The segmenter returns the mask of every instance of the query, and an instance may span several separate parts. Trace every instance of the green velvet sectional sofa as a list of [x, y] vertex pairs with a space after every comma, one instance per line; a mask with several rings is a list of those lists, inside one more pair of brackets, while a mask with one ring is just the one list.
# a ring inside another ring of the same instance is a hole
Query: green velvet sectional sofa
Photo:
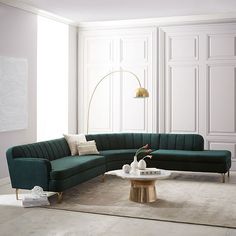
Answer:
[[115, 169], [120, 169], [124, 164], [131, 163], [136, 150], [145, 144], [149, 144], [152, 151], [152, 159], [148, 161], [148, 166], [164, 169], [186, 171], [222, 173], [224, 177], [231, 167], [231, 152], [224, 150], [220, 151], [204, 150], [204, 140], [201, 135], [193, 134], [167, 134], [145, 133], [114, 133], [110, 134], [100, 134], [86, 135], [87, 141], [95, 140], [100, 154], [96, 155], [72, 156], [67, 142], [64, 138], [12, 147], [8, 149], [6, 154], [12, 187], [16, 189], [31, 189], [35, 186], [41, 186], [46, 191], [50, 191], [57, 192], [61, 198], [62, 192], [71, 187], [95, 177], [103, 174], [107, 171]]

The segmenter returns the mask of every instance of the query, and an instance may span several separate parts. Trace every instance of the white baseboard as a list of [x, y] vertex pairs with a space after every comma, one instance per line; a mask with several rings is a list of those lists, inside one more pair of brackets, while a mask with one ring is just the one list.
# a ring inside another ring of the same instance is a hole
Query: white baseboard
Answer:
[[10, 183], [10, 177], [4, 177], [6, 178], [1, 178], [0, 181], [0, 185], [4, 185]]

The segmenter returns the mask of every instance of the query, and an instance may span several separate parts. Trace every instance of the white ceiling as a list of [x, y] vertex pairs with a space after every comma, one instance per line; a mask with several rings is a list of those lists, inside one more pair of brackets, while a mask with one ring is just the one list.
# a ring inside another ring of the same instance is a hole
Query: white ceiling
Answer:
[[97, 21], [116, 20], [138, 19], [143, 18], [147, 18], [168, 17], [173, 16], [196, 15], [214, 14], [223, 13], [232, 13], [236, 12], [236, 0], [21, 0], [20, 2], [26, 3], [31, 6], [44, 10], [69, 19], [75, 22]]

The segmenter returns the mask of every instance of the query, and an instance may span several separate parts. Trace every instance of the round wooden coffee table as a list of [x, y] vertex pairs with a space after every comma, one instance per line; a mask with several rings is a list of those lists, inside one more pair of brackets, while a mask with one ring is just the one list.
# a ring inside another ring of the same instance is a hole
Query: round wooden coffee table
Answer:
[[129, 198], [130, 200], [135, 202], [144, 203], [153, 202], [157, 200], [157, 197], [155, 183], [157, 179], [163, 179], [168, 177], [172, 173], [169, 171], [163, 170], [159, 170], [162, 172], [161, 173], [157, 175], [151, 174], [153, 175], [139, 175], [134, 173], [126, 174], [123, 170], [119, 169], [120, 170], [115, 170], [104, 173], [107, 175], [113, 175], [126, 179], [130, 180], [131, 184], [130, 190], [130, 194]]

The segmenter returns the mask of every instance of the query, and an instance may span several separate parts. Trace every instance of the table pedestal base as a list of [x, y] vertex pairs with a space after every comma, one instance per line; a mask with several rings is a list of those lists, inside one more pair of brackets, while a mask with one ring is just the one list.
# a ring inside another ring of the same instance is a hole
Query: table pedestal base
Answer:
[[152, 202], [156, 201], [157, 198], [156, 195], [155, 180], [131, 180], [130, 196], [130, 200], [135, 202], [144, 203]]

